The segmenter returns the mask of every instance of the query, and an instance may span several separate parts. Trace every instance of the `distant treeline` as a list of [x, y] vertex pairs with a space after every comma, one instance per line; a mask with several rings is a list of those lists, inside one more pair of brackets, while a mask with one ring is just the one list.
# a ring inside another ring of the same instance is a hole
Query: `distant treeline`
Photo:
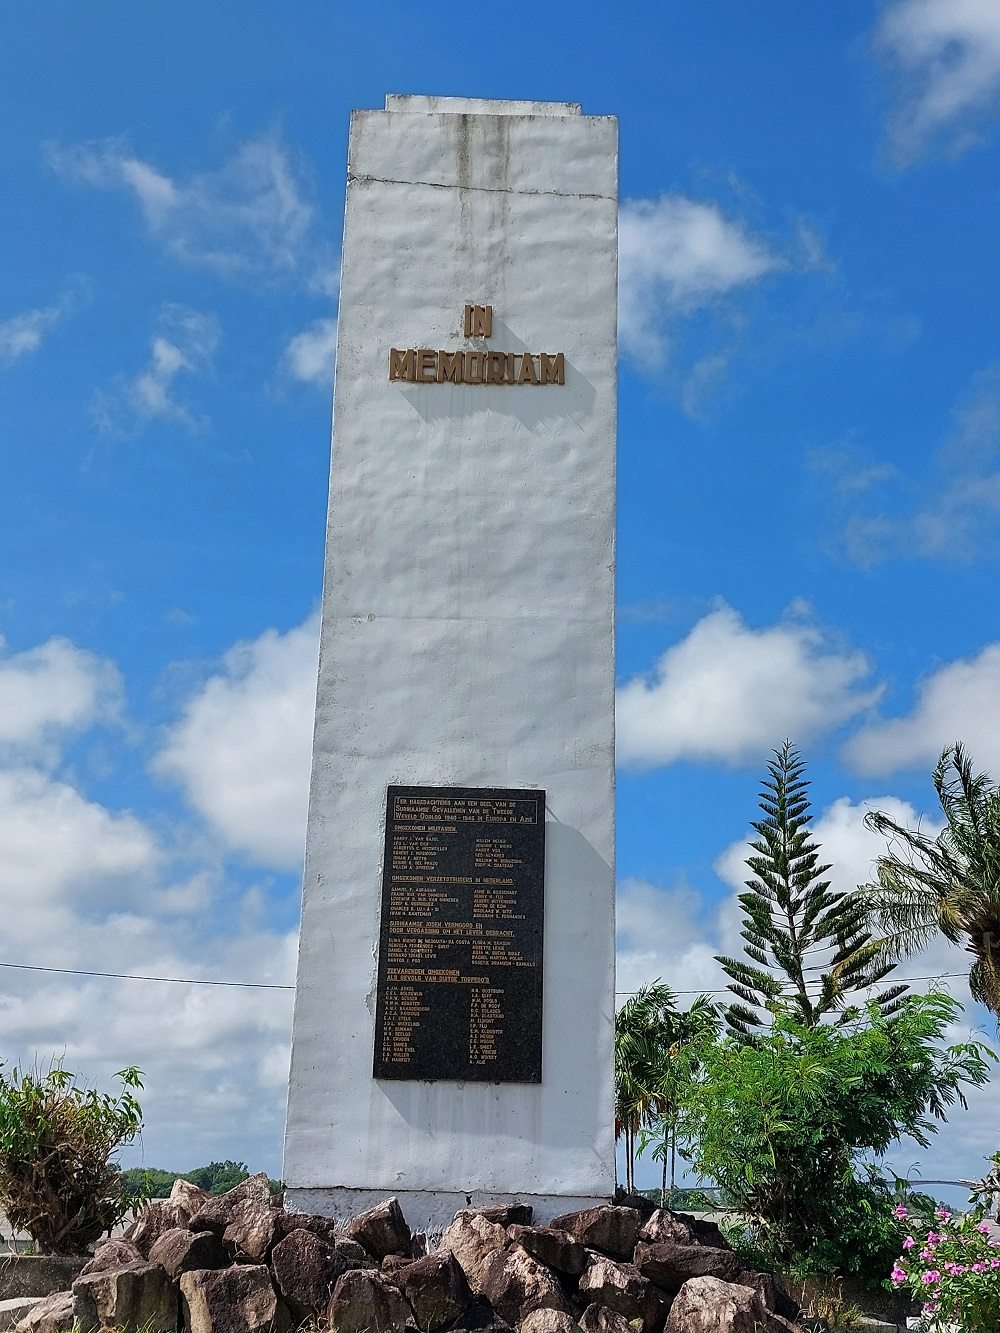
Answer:
[[[137, 1197], [167, 1198], [176, 1179], [183, 1178], [214, 1196], [226, 1193], [248, 1177], [250, 1173], [246, 1163], [223, 1160], [185, 1172], [178, 1172], [149, 1167], [133, 1167], [122, 1173], [126, 1190]], [[268, 1180], [273, 1193], [279, 1192], [283, 1187], [281, 1181]]]

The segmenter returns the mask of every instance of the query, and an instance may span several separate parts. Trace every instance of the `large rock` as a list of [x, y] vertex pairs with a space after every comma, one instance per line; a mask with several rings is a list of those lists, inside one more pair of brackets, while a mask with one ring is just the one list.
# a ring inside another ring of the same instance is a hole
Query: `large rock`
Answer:
[[639, 1240], [651, 1244], [669, 1242], [688, 1245], [698, 1243], [695, 1231], [682, 1216], [670, 1210], [661, 1208], [655, 1210], [645, 1221], [640, 1229]]
[[225, 1267], [227, 1260], [222, 1242], [214, 1232], [193, 1232], [186, 1227], [178, 1227], [164, 1233], [154, 1242], [149, 1254], [149, 1261], [161, 1265], [171, 1278], [178, 1279], [182, 1273], [196, 1269], [212, 1269]]
[[744, 1265], [732, 1251], [697, 1245], [685, 1245], [668, 1242], [653, 1244], [641, 1242], [636, 1246], [634, 1262], [640, 1273], [649, 1280], [669, 1293], [676, 1293], [688, 1279], [707, 1276], [726, 1282], [734, 1283], [739, 1273], [744, 1270]]
[[[224, 1197], [230, 1199], [229, 1220], [223, 1232], [222, 1240], [227, 1250], [238, 1262], [264, 1263], [276, 1240], [279, 1211], [274, 1205], [267, 1176], [261, 1174], [249, 1178]], [[196, 1226], [196, 1219], [204, 1215], [204, 1208], [193, 1216], [189, 1224], [191, 1230], [215, 1229]]]
[[81, 1270], [79, 1276], [83, 1276], [104, 1271], [140, 1261], [144, 1257], [134, 1243], [120, 1237], [107, 1239], [98, 1246], [92, 1259], [87, 1262]]
[[650, 1282], [630, 1263], [611, 1260], [603, 1255], [592, 1253], [585, 1271], [580, 1278], [578, 1288], [581, 1299], [616, 1311], [630, 1321], [637, 1319], [641, 1320], [643, 1333], [659, 1333], [667, 1314], [667, 1306]]
[[571, 1316], [563, 1312], [547, 1308], [533, 1310], [523, 1318], [519, 1326], [519, 1333], [580, 1333], [580, 1326]]
[[280, 1293], [298, 1324], [307, 1319], [316, 1321], [325, 1310], [337, 1281], [350, 1266], [349, 1261], [334, 1244], [306, 1230], [298, 1230], [290, 1233], [274, 1247], [271, 1257], [271, 1270]]
[[595, 1249], [616, 1258], [631, 1259], [638, 1237], [641, 1219], [638, 1211], [634, 1208], [611, 1205], [601, 1205], [594, 1208], [568, 1213], [552, 1219], [550, 1227], [568, 1231], [589, 1249]]
[[533, 1220], [533, 1205], [515, 1203], [504, 1205], [490, 1205], [462, 1210], [462, 1212], [475, 1214], [483, 1217], [505, 1228], [511, 1225], [531, 1225]]
[[327, 1308], [326, 1322], [331, 1333], [401, 1333], [413, 1317], [410, 1307], [398, 1287], [376, 1270], [353, 1270], [344, 1274], [337, 1282]]
[[725, 1282], [710, 1276], [692, 1278], [684, 1283], [671, 1308], [664, 1333], [774, 1333], [792, 1327], [766, 1311], [756, 1292], [749, 1288]]
[[296, 1230], [306, 1230], [332, 1243], [337, 1237], [337, 1224], [333, 1218], [329, 1217], [298, 1212], [288, 1212], [279, 1208], [276, 1218], [276, 1243]]
[[563, 1274], [573, 1277], [580, 1276], [587, 1264], [587, 1253], [585, 1247], [567, 1231], [551, 1228], [532, 1227], [521, 1225], [509, 1225], [507, 1229], [507, 1235], [511, 1243], [519, 1246], [541, 1262]]
[[508, 1251], [495, 1252], [488, 1261], [483, 1276], [483, 1294], [497, 1312], [511, 1324], [517, 1324], [531, 1311], [544, 1308], [570, 1313], [570, 1305], [557, 1278], [553, 1272], [519, 1247], [514, 1247]]
[[615, 1205], [631, 1207], [638, 1211], [643, 1220], [649, 1217], [656, 1209], [657, 1205], [650, 1198], [636, 1192], [629, 1192], [620, 1186], [616, 1188], [613, 1201]]
[[178, 1318], [177, 1286], [160, 1265], [143, 1260], [79, 1277], [73, 1284], [74, 1314], [81, 1333], [88, 1333], [99, 1328], [112, 1328], [127, 1333], [142, 1329], [144, 1333], [176, 1333]]
[[495, 1253], [507, 1245], [507, 1234], [505, 1229], [479, 1214], [468, 1212], [460, 1212], [442, 1234], [439, 1250], [449, 1250], [462, 1267], [473, 1293], [482, 1294], [486, 1267]]
[[472, 1303], [473, 1297], [463, 1270], [453, 1255], [446, 1251], [415, 1260], [400, 1271], [397, 1280], [411, 1308], [421, 1333], [433, 1333], [444, 1325], [455, 1321]]
[[208, 1196], [202, 1205], [189, 1217], [187, 1225], [194, 1231], [211, 1231], [221, 1237], [246, 1204], [258, 1210], [266, 1203], [270, 1208], [271, 1198], [267, 1174], [260, 1173], [248, 1178], [223, 1195]]
[[176, 1214], [178, 1220], [177, 1225], [186, 1225], [190, 1220], [209, 1200], [212, 1196], [189, 1181], [178, 1177], [174, 1182], [167, 1202]]
[[124, 1233], [124, 1238], [134, 1245], [143, 1259], [147, 1259], [151, 1248], [160, 1235], [180, 1225], [178, 1209], [167, 1201], [151, 1203], [141, 1211]]
[[412, 1255], [412, 1237], [397, 1198], [392, 1197], [352, 1219], [345, 1229], [347, 1235], [359, 1243], [379, 1261], [389, 1254]]
[[634, 1330], [625, 1316], [602, 1305], [594, 1303], [587, 1306], [578, 1320], [579, 1325], [583, 1333], [634, 1333]]
[[194, 1270], [184, 1273], [179, 1280], [184, 1333], [282, 1333], [290, 1327], [291, 1322], [288, 1309], [277, 1296], [266, 1266], [244, 1264], [221, 1270]]
[[19, 1322], [15, 1325], [15, 1333], [70, 1333], [75, 1319], [75, 1303], [72, 1291], [64, 1291], [40, 1298]]
[[456, 1325], [451, 1329], [449, 1333], [514, 1333], [510, 1326], [486, 1301], [478, 1301], [466, 1311]]
[[740, 1270], [733, 1280], [735, 1284], [749, 1287], [756, 1291], [766, 1309], [788, 1320], [793, 1320], [799, 1315], [799, 1307], [790, 1297], [778, 1280], [771, 1274], [754, 1270]]

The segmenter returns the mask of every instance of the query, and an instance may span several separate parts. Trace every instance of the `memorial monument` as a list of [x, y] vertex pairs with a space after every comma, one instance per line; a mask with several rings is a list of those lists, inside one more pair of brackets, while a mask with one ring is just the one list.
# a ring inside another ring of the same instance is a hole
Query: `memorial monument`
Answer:
[[613, 1033], [614, 1019], [614, 485], [616, 410], [617, 129], [614, 118], [583, 116], [578, 105], [390, 95], [384, 111], [356, 111], [351, 122], [319, 676], [284, 1164], [288, 1207], [345, 1217], [396, 1194], [413, 1228], [440, 1229], [458, 1208], [517, 1200], [534, 1204], [536, 1220], [609, 1199], [614, 1189]]

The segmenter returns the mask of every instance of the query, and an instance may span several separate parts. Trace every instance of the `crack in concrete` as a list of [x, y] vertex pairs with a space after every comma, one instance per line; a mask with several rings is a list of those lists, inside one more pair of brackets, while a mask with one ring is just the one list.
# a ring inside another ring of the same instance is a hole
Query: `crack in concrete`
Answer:
[[488, 187], [428, 181], [415, 181], [380, 177], [368, 174], [357, 174], [348, 172], [348, 183], [357, 182], [395, 184], [409, 186], [423, 186], [436, 189], [474, 190], [478, 192], [532, 196], [546, 196], [584, 200], [603, 200], [617, 203], [617, 196], [598, 193], [578, 193], [555, 190], [529, 189], [518, 190], [508, 187]]

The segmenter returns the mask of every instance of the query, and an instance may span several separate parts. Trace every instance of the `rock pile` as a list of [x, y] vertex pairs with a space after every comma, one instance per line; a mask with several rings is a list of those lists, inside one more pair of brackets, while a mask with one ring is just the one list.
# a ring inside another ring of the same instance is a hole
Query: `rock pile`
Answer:
[[76, 1322], [80, 1333], [109, 1329], [153, 1333], [287, 1333], [306, 1325], [341, 1333], [511, 1333], [795, 1333], [795, 1308], [769, 1275], [746, 1269], [714, 1225], [652, 1206], [642, 1198], [567, 1214], [544, 1226], [534, 1226], [529, 1205], [489, 1207], [458, 1212], [430, 1254], [424, 1237], [413, 1237], [396, 1199], [390, 1199], [338, 1228], [329, 1218], [287, 1212], [273, 1203], [265, 1176], [254, 1176], [224, 1196], [212, 1197], [179, 1180], [168, 1200], [148, 1205], [123, 1238], [102, 1243], [70, 1290], [41, 1301], [17, 1326], [17, 1333], [68, 1333]]

